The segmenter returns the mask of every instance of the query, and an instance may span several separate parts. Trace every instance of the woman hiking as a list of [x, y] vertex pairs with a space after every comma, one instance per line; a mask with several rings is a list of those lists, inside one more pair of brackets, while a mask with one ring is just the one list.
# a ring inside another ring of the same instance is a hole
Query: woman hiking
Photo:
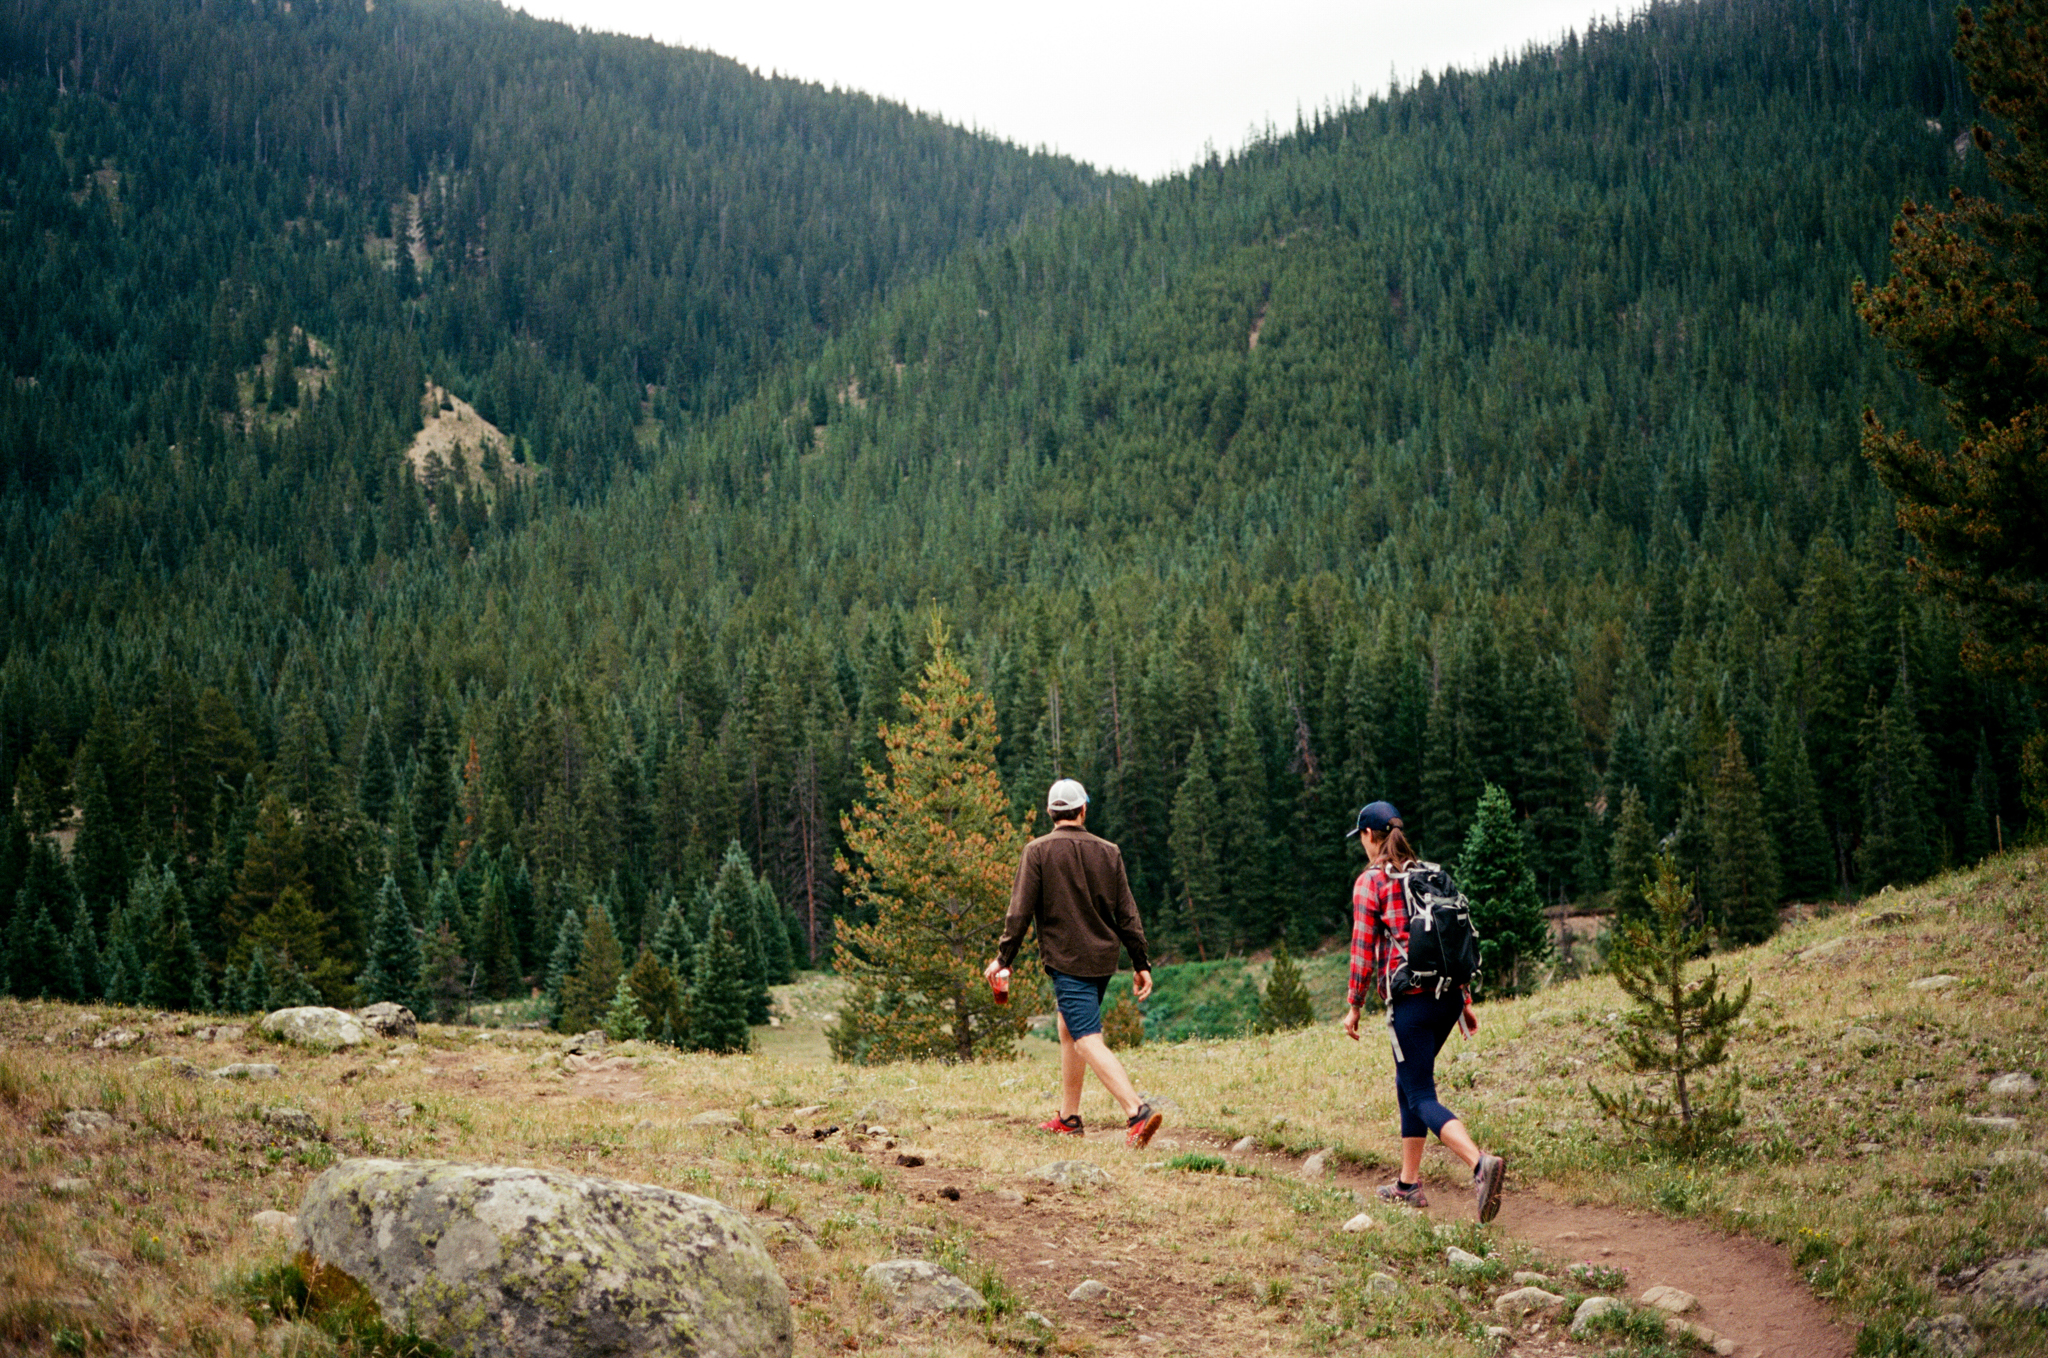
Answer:
[[1341, 1026], [1348, 1037], [1358, 1041], [1361, 1010], [1370, 985], [1387, 1004], [1395, 1062], [1395, 1080], [1402, 1146], [1401, 1169], [1397, 1183], [1377, 1188], [1380, 1199], [1420, 1208], [1428, 1205], [1419, 1177], [1428, 1134], [1434, 1130], [1441, 1143], [1472, 1168], [1478, 1221], [1490, 1222], [1499, 1211], [1504, 1173], [1503, 1159], [1480, 1151], [1463, 1122], [1437, 1099], [1434, 1070], [1435, 1059], [1454, 1026], [1471, 1035], [1478, 1027], [1466, 987], [1410, 985], [1395, 989], [1395, 975], [1408, 955], [1408, 929], [1403, 871], [1420, 862], [1405, 836], [1403, 819], [1391, 804], [1378, 800], [1363, 807], [1347, 837], [1358, 836], [1369, 862], [1354, 884], [1349, 1007]]

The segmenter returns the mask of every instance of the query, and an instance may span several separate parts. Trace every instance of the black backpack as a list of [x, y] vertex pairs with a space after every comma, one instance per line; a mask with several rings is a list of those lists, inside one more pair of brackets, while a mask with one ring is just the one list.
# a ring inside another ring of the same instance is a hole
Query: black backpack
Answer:
[[1396, 875], [1403, 886], [1409, 942], [1391, 978], [1391, 992], [1396, 994], [1420, 985], [1440, 996], [1449, 988], [1475, 986], [1480, 972], [1479, 939], [1472, 922], [1470, 905], [1446, 870], [1435, 864], [1416, 862]]

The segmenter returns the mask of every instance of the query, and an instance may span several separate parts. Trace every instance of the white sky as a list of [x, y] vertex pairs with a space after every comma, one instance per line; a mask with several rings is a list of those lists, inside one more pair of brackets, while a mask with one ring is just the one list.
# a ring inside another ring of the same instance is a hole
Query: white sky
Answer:
[[1174, 5], [1116, 0], [1047, 0], [1032, 6], [977, 4], [969, 0], [505, 0], [535, 16], [717, 52], [755, 69], [871, 93], [1023, 145], [1060, 151], [1101, 167], [1152, 179], [1201, 160], [1207, 144], [1226, 154], [1269, 122], [1285, 132], [1297, 115], [1384, 90], [1392, 73], [1407, 85], [1424, 71], [1484, 67], [1490, 60], [1586, 27], [1596, 13], [1608, 21], [1642, 7], [1638, 0], [1271, 0], [1257, 3], [1188, 0]]

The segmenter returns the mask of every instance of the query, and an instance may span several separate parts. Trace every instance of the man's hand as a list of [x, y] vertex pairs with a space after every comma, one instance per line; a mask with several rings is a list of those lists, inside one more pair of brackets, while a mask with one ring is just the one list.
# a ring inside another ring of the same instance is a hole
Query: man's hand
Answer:
[[991, 958], [984, 968], [984, 978], [992, 980], [994, 974], [1000, 967], [1000, 962], [999, 958]]
[[1353, 1041], [1359, 1040], [1359, 1024], [1361, 1011], [1359, 1006], [1354, 1005], [1349, 1007], [1342, 1021], [1342, 1028], [1345, 1034]]
[[1143, 970], [1135, 974], [1133, 986], [1133, 998], [1137, 1001], [1143, 1001], [1149, 996], [1152, 990], [1152, 978], [1149, 970]]

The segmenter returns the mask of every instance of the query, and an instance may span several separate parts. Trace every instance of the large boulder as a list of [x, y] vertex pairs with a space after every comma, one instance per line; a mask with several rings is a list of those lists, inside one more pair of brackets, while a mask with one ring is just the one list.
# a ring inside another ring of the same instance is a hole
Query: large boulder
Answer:
[[741, 1215], [712, 1200], [666, 1189], [528, 1168], [362, 1158], [343, 1162], [321, 1175], [309, 1189], [299, 1214], [299, 1239], [323, 1287], [336, 1271], [369, 1293], [391, 1323], [412, 1326], [421, 1336], [478, 1358], [576, 1358], [582, 1355], [789, 1355], [794, 1326], [786, 1289], [759, 1238]]
[[395, 1002], [381, 1001], [357, 1010], [356, 1016], [368, 1030], [383, 1038], [395, 1040], [417, 1037], [417, 1020], [415, 1014], [408, 1008]]
[[326, 1049], [356, 1046], [367, 1041], [367, 1032], [362, 1022], [347, 1012], [320, 1006], [306, 1006], [279, 1010], [266, 1015], [259, 1024], [262, 1031], [278, 1036], [295, 1045]]

